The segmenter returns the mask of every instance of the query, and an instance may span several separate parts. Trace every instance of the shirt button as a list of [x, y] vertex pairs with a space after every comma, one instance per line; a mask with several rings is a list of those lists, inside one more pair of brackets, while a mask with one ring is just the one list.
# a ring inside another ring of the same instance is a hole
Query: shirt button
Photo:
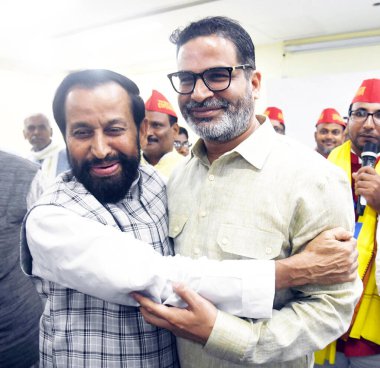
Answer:
[[201, 217], [205, 217], [207, 213], [205, 212], [207, 211], [201, 211], [200, 215]]
[[174, 228], [174, 232], [178, 232], [179, 230], [179, 226], [175, 226]]
[[228, 245], [228, 239], [227, 238], [223, 238], [222, 240], [222, 244], [226, 245], [227, 243]]
[[265, 252], [267, 254], [271, 254], [272, 252], [272, 248], [268, 247], [266, 247]]
[[196, 248], [194, 248], [193, 252], [195, 255], [199, 255], [200, 254], [200, 250], [197, 246]]
[[209, 175], [209, 179], [210, 181], [214, 181], [215, 178], [214, 175], [210, 174], [212, 175]]

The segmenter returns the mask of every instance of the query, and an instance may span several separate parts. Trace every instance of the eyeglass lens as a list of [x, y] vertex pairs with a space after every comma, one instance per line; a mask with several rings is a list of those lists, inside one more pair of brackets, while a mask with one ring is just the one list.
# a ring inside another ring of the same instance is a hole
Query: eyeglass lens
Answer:
[[359, 109], [351, 112], [351, 116], [353, 120], [359, 123], [361, 123], [365, 122], [368, 118], [370, 116], [372, 116], [373, 120], [378, 124], [380, 124], [380, 110], [376, 111], [373, 113], [369, 113], [367, 110], [363, 109]]
[[174, 89], [179, 93], [185, 94], [189, 94], [193, 91], [198, 77], [202, 79], [205, 84], [210, 90], [215, 92], [224, 90], [228, 88], [230, 84], [231, 78], [231, 68], [226, 68], [221, 67], [209, 69], [200, 74], [189, 72], [179, 72], [172, 75], [171, 79]]
[[187, 141], [183, 142], [178, 141], [174, 141], [174, 146], [177, 148], [186, 147], [184, 148], [188, 148], [192, 145]]

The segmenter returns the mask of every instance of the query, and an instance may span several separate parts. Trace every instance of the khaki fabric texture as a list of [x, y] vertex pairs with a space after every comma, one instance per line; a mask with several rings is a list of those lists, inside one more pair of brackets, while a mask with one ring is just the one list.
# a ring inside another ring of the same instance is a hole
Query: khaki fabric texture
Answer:
[[[269, 122], [265, 121], [252, 135], [232, 151], [225, 154], [210, 165], [202, 139], [196, 143], [191, 158], [174, 172], [168, 184], [169, 210], [169, 234], [174, 240], [175, 252], [195, 258], [205, 256], [214, 259], [281, 259], [301, 251], [307, 242], [324, 230], [339, 226], [353, 230], [354, 218], [350, 188], [344, 173], [312, 150], [289, 138], [275, 133]], [[205, 346], [178, 339], [178, 345], [181, 367], [224, 367], [247, 366], [270, 367], [311, 367], [313, 363], [312, 352], [324, 346], [344, 333], [349, 324], [354, 306], [361, 293], [361, 284], [359, 278], [355, 282], [329, 286], [313, 285], [279, 291], [275, 296], [273, 318], [268, 320], [245, 320], [220, 312], [210, 338]]]

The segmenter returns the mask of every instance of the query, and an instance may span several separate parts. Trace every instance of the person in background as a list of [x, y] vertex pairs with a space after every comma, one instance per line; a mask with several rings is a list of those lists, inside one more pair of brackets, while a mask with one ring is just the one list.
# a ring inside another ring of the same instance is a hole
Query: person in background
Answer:
[[179, 127], [179, 131], [177, 137], [174, 142], [174, 147], [176, 148], [177, 152], [186, 157], [189, 153], [189, 150], [192, 145], [189, 141], [188, 131], [183, 127]]
[[41, 366], [67, 368], [128, 366], [133, 367], [178, 367], [175, 342], [172, 335], [166, 330], [156, 328], [145, 322], [129, 292], [139, 290], [157, 301], [177, 306], [186, 306], [174, 292], [179, 289], [171, 283], [180, 282], [197, 291], [227, 312], [257, 318], [271, 318], [274, 289], [309, 283], [321, 284], [353, 280], [356, 276], [356, 249], [350, 233], [340, 229], [324, 232], [311, 241], [301, 253], [282, 260], [211, 261], [204, 258], [195, 260], [177, 255], [173, 257], [162, 257], [173, 253], [168, 236], [168, 212], [165, 185], [156, 171], [149, 165], [139, 166], [139, 126], [144, 117], [144, 105], [136, 85], [126, 77], [108, 70], [86, 70], [69, 74], [58, 87], [53, 104], [54, 116], [67, 144], [72, 170], [61, 174], [27, 215], [22, 232], [22, 267], [26, 274], [32, 275], [43, 298], [48, 298], [41, 321]]
[[70, 167], [67, 158], [66, 149], [61, 149], [58, 144], [55, 144], [52, 140], [52, 136], [53, 132], [48, 119], [45, 115], [39, 113], [27, 117], [24, 121], [24, 131], [23, 129], [24, 138], [27, 139], [32, 146], [31, 152], [27, 158], [32, 161], [40, 164], [43, 172], [47, 179], [53, 179], [60, 173], [69, 169]]
[[0, 265], [0, 368], [28, 368], [32, 366], [38, 367], [39, 353], [39, 322], [42, 312], [42, 304], [37, 292], [31, 280], [24, 275], [20, 267], [20, 232], [22, 222], [27, 210], [42, 192], [44, 186], [41, 171], [37, 165], [27, 160], [12, 154], [0, 150], [0, 165], [2, 172], [0, 179], [0, 219], [0, 248], [1, 252]]
[[280, 134], [285, 135], [285, 125], [282, 110], [276, 107], [268, 107], [265, 111], [264, 113], [269, 119], [275, 131]]
[[[173, 32], [171, 39], [177, 46], [177, 71], [168, 75], [177, 94], [180, 110], [187, 123], [200, 138], [193, 147], [191, 158], [177, 168], [168, 182], [169, 220], [169, 234], [174, 242], [175, 253], [196, 258], [205, 256], [217, 260], [240, 260], [243, 266], [247, 259], [285, 259], [302, 250], [307, 242], [317, 234], [338, 225], [353, 231], [354, 215], [349, 184], [342, 171], [299, 143], [275, 133], [269, 120], [265, 116], [255, 115], [255, 102], [260, 92], [261, 74], [256, 70], [254, 47], [250, 36], [237, 22], [225, 17], [207, 17]], [[312, 367], [313, 351], [336, 339], [348, 326], [362, 289], [358, 276], [353, 282], [324, 286], [320, 284], [286, 288], [276, 292], [272, 319], [242, 319], [217, 309], [193, 291], [181, 291], [180, 296], [190, 306], [185, 310], [159, 305], [141, 295], [135, 296], [147, 321], [176, 333], [181, 367], [237, 367], [255, 365], [262, 367]], [[267, 278], [262, 276], [261, 281], [265, 286]]]
[[152, 94], [145, 104], [145, 118], [141, 126], [141, 145], [143, 154], [142, 157], [142, 163], [151, 165], [167, 180], [173, 170], [183, 158], [174, 148], [174, 142], [178, 134], [179, 128], [177, 121], [177, 115], [172, 106], [166, 98], [159, 92], [153, 89]]
[[376, 241], [376, 233], [377, 219], [380, 212], [380, 166], [377, 161], [375, 168], [369, 167], [362, 167], [361, 156], [365, 143], [370, 142], [377, 144], [380, 149], [380, 79], [369, 79], [363, 81], [353, 99], [349, 109], [348, 132], [349, 140], [331, 152], [328, 159], [335, 164], [343, 169], [352, 187], [352, 199], [356, 207], [359, 196], [363, 196], [368, 202], [362, 216], [356, 215], [356, 222], [355, 235], [359, 252], [359, 275], [363, 282], [364, 288], [362, 297], [356, 308], [354, 316], [349, 329], [342, 337], [321, 351], [316, 353], [316, 363], [325, 367], [362, 367], [371, 368], [380, 367], [380, 301], [375, 278], [376, 271], [375, 260], [377, 248]]
[[340, 114], [335, 109], [331, 108], [325, 108], [320, 115], [316, 125], [316, 130], [314, 134], [315, 139], [317, 146], [316, 151], [326, 158], [334, 148], [340, 145], [344, 142], [344, 133], [346, 124]]

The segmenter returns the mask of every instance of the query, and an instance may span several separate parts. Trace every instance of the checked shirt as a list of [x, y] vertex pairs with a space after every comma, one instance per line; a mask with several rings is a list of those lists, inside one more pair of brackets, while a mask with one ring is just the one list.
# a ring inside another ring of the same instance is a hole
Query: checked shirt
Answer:
[[[170, 332], [153, 326], [145, 322], [138, 308], [111, 303], [62, 286], [56, 283], [34, 277], [40, 296], [47, 302], [40, 323], [40, 367], [105, 368], [138, 367], [144, 368], [179, 367], [174, 336]], [[173, 254], [167, 236], [168, 230], [167, 201], [165, 187], [161, 179], [150, 167], [139, 167], [139, 176], [123, 200], [115, 204], [101, 205], [70, 172], [65, 173], [45, 193], [36, 205], [46, 205], [61, 206], [89, 219], [118, 228], [120, 231], [133, 233], [135, 237], [151, 244], [157, 252], [165, 255]]]

